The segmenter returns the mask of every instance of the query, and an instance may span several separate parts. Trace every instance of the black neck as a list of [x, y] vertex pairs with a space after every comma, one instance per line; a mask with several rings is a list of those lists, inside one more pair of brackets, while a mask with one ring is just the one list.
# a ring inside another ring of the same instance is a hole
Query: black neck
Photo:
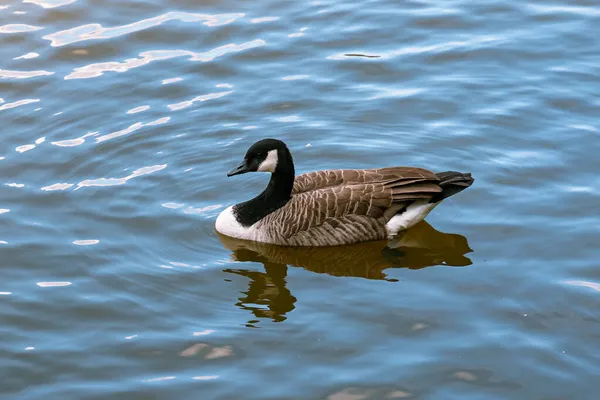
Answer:
[[260, 194], [251, 200], [235, 205], [234, 208], [236, 218], [242, 225], [247, 227], [252, 225], [269, 214], [284, 206], [290, 199], [295, 177], [295, 171], [292, 157], [288, 149], [278, 149], [278, 162], [275, 170], [272, 174], [270, 181], [265, 190]]

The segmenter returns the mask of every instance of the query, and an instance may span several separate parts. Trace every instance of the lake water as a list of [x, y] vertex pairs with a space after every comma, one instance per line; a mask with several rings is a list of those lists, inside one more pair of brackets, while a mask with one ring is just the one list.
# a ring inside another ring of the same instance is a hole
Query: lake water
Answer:
[[[3, 0], [0, 6], [0, 362], [2, 399], [461, 399], [596, 399], [600, 372], [600, 139], [600, 4], [596, 1], [309, 1]], [[333, 249], [283, 249], [271, 246], [245, 247], [214, 232], [214, 222], [221, 209], [260, 193], [269, 177], [261, 173], [226, 178], [252, 143], [267, 136], [284, 140], [292, 150], [298, 174], [316, 169], [405, 165], [473, 173], [475, 184], [434, 210], [427, 220], [410, 231], [401, 246], [393, 250], [378, 242]]]

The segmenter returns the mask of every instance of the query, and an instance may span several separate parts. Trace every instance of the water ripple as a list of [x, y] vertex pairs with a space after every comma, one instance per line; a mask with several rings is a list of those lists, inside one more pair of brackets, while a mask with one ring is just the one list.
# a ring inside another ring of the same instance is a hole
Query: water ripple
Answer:
[[282, 80], [286, 81], [290, 81], [308, 79], [309, 77], [309, 75], [288, 75], [290, 76], [285, 76], [281, 78]]
[[69, 286], [73, 283], [65, 281], [56, 281], [54, 282], [41, 282], [35, 283], [40, 287], [60, 287]]
[[54, 184], [44, 187], [41, 188], [42, 191], [51, 191], [62, 190], [66, 190], [74, 186], [73, 184], [65, 183], [57, 183], [55, 184]]
[[0, 69], [0, 78], [11, 79], [27, 79], [35, 77], [52, 75], [55, 73], [53, 72], [43, 70], [29, 71], [24, 71], [6, 70]]
[[258, 18], [254, 18], [250, 20], [251, 23], [256, 24], [261, 23], [270, 22], [274, 21], [279, 20], [279, 17], [262, 17]]
[[87, 239], [85, 240], [77, 240], [73, 241], [73, 244], [80, 246], [86, 246], [98, 244], [101, 241], [94, 239]]
[[587, 287], [599, 292], [600, 292], [600, 283], [585, 281], [567, 281], [564, 283], [575, 286]]
[[[492, 43], [497, 44], [505, 42], [507, 40], [505, 37], [501, 37], [486, 35], [482, 35], [471, 38], [467, 40], [459, 41], [450, 41], [428, 45], [416, 46], [407, 46], [399, 49], [382, 52], [377, 60], [385, 60], [392, 59], [396, 57], [432, 53], [436, 54], [456, 50], [475, 48], [482, 45], [487, 45]], [[347, 60], [347, 53], [338, 53], [327, 57], [328, 59], [335, 60]]]
[[[40, 101], [40, 99], [24, 99], [11, 103], [7, 103], [0, 106], [0, 111], [10, 109], [21, 106], [33, 103], [36, 103]], [[1, 98], [0, 100], [0, 105], [4, 102]]]
[[29, 144], [25, 145], [22, 145], [15, 148], [15, 152], [16, 151], [20, 153], [23, 153], [33, 149], [36, 147], [34, 144]]
[[139, 106], [134, 108], [127, 111], [126, 114], [134, 114], [145, 111], [151, 108], [147, 105], [142, 105], [144, 106]]
[[574, 6], [549, 5], [539, 4], [527, 4], [527, 8], [539, 14], [572, 14], [587, 17], [600, 17], [600, 8], [596, 7]]
[[23, 0], [23, 3], [31, 3], [42, 7], [47, 9], [54, 8], [70, 4], [75, 2], [78, 0]]
[[51, 142], [51, 144], [56, 146], [63, 147], [71, 147], [78, 146], [84, 143], [86, 138], [91, 136], [95, 136], [99, 133], [97, 132], [90, 132], [78, 138]]
[[101, 76], [106, 72], [110, 71], [117, 72], [124, 72], [128, 70], [146, 65], [154, 61], [165, 60], [177, 57], [189, 56], [191, 61], [196, 61], [207, 62], [229, 53], [237, 52], [265, 45], [265, 41], [257, 39], [237, 45], [238, 44], [228, 44], [203, 53], [199, 53], [187, 50], [157, 50], [147, 51], [139, 54], [140, 58], [133, 58], [120, 62], [114, 61], [91, 64], [83, 67], [75, 68], [73, 72], [65, 77], [64, 80], [75, 79], [86, 79]]
[[181, 81], [184, 79], [180, 77], [176, 77], [174, 78], [164, 79], [162, 82], [163, 85], [169, 84]]
[[26, 59], [30, 59], [34, 58], [39, 57], [39, 53], [34, 52], [30, 52], [18, 57], [13, 58], [15, 59], [13, 60]]
[[204, 376], [196, 376], [191, 378], [194, 380], [203, 380], [201, 381], [207, 380], [211, 380], [218, 379], [219, 377], [219, 375], [206, 375]]
[[51, 41], [51, 46], [56, 47], [91, 40], [110, 39], [135, 32], [158, 26], [168, 21], [177, 20], [184, 22], [203, 22], [204, 25], [212, 27], [229, 24], [245, 16], [241, 13], [231, 14], [215, 14], [215, 15], [180, 12], [169, 12], [159, 16], [124, 25], [111, 28], [104, 28], [100, 23], [89, 24], [45, 35], [44, 39]]
[[166, 376], [162, 377], [152, 378], [144, 380], [144, 382], [152, 383], [153, 382], [157, 382], [161, 381], [172, 380], [176, 379], [176, 376]]
[[43, 27], [35, 26], [24, 24], [6, 24], [8, 25], [0, 26], [0, 33], [10, 34], [11, 33], [20, 33], [36, 31], [43, 29], [45, 29]]
[[223, 92], [216, 92], [198, 96], [190, 100], [177, 103], [168, 105], [169, 109], [174, 110], [172, 111], [178, 110], [192, 106], [196, 102], [202, 102], [223, 97], [233, 92], [234, 91], [227, 91]]
[[154, 126], [164, 124], [170, 121], [171, 117], [163, 117], [158, 119], [151, 122], [147, 123], [138, 122], [131, 125], [129, 127], [112, 133], [100, 136], [96, 138], [96, 142], [99, 143], [108, 140], [126, 135], [136, 131], [144, 127], [150, 126]]
[[131, 174], [125, 177], [121, 178], [103, 178], [87, 180], [82, 181], [77, 184], [77, 188], [74, 190], [77, 190], [83, 187], [95, 187], [116, 186], [125, 184], [128, 181], [134, 178], [150, 174], [165, 169], [167, 166], [167, 164], [160, 165], [156, 165], [140, 168], [136, 170]]

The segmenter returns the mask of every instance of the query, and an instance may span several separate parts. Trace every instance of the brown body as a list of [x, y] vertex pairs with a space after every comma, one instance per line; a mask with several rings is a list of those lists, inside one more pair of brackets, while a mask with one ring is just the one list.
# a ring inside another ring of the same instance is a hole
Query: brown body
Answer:
[[390, 235], [387, 224], [397, 213], [415, 201], [420, 200], [430, 201], [443, 190], [438, 176], [424, 169], [408, 167], [393, 167], [380, 169], [360, 170], [330, 170], [313, 172], [296, 176], [290, 201], [283, 207], [271, 213], [258, 222], [256, 228], [268, 237], [268, 242], [292, 246], [330, 246], [377, 240], [386, 240]]

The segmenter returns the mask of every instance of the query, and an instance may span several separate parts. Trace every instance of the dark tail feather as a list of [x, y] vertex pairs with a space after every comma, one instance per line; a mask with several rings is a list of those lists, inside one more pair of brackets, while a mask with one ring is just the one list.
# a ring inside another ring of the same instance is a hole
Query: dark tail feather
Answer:
[[471, 173], [463, 173], [452, 171], [437, 173], [436, 175], [440, 180], [439, 184], [443, 191], [430, 200], [432, 203], [437, 202], [460, 192], [472, 185], [474, 178], [472, 178]]

